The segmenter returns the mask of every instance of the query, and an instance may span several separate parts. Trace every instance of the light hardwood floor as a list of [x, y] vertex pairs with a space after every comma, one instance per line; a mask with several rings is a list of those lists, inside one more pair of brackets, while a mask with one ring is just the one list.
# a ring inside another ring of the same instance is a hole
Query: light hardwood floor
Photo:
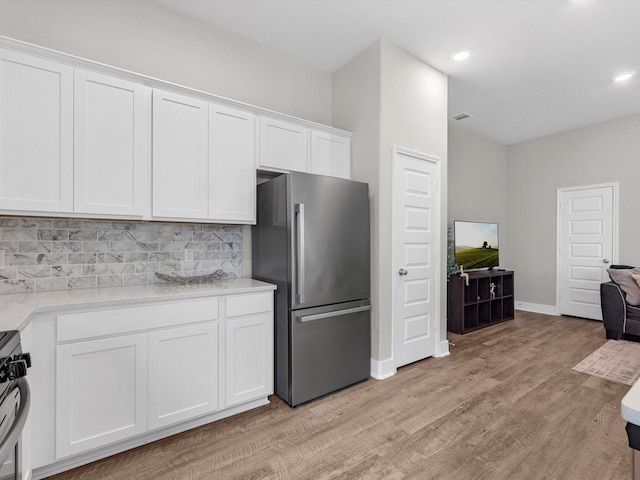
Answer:
[[630, 387], [570, 370], [573, 366], [605, 342], [602, 322], [517, 312], [515, 320], [462, 336], [450, 334], [451, 356], [432, 358], [401, 368], [396, 375], [384, 381], [370, 380], [293, 410], [274, 396], [270, 405], [141, 447], [50, 478], [57, 480], [84, 479], [134, 480], [259, 479], [355, 479], [530, 480], [541, 479], [586, 480], [631, 479], [631, 457], [620, 413], [620, 401]]

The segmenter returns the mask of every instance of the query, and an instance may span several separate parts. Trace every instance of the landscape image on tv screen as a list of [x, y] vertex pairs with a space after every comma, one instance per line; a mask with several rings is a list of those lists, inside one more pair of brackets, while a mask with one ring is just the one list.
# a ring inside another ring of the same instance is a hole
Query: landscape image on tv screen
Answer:
[[495, 223], [490, 223], [459, 221], [454, 221], [455, 262], [466, 269], [491, 268], [499, 266], [499, 254], [498, 225]]

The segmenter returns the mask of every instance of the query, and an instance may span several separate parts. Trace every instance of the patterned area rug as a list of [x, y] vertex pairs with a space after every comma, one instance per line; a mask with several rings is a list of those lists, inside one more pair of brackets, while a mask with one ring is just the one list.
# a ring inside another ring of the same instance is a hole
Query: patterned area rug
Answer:
[[583, 360], [572, 369], [577, 371], [628, 385], [633, 385], [640, 376], [640, 343], [636, 342], [621, 340], [609, 340], [604, 345]]

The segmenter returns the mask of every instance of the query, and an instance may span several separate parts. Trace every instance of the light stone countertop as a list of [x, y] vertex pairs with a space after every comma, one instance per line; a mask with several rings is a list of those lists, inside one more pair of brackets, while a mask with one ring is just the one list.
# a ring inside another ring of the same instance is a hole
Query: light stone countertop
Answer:
[[180, 300], [192, 298], [246, 293], [275, 290], [276, 286], [271, 284], [247, 278], [221, 280], [210, 283], [191, 285], [154, 284], [150, 285], [87, 288], [36, 292], [30, 293], [16, 293], [0, 295], [0, 331], [9, 330], [22, 330], [28, 325], [31, 315], [36, 313], [105, 306], [115, 306], [130, 305], [147, 301], [170, 300]]

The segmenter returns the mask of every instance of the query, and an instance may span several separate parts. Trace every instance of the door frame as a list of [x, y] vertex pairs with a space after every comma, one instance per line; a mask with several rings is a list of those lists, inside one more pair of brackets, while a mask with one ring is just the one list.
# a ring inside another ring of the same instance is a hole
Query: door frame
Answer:
[[606, 183], [558, 188], [557, 193], [556, 216], [557, 220], [556, 233], [556, 310], [558, 315], [562, 315], [561, 308], [561, 299], [560, 295], [561, 287], [561, 268], [562, 264], [561, 259], [562, 255], [561, 252], [562, 230], [563, 232], [561, 203], [563, 194], [567, 192], [609, 187], [612, 187], [612, 253], [611, 264], [615, 264], [618, 262], [619, 244], [619, 182], [610, 182]]
[[390, 275], [392, 288], [391, 300], [392, 316], [391, 329], [393, 368], [393, 372], [397, 371], [396, 338], [396, 331], [397, 321], [396, 314], [397, 298], [395, 284], [397, 272], [397, 257], [396, 248], [398, 241], [398, 235], [394, 228], [394, 214], [397, 206], [396, 187], [397, 180], [396, 165], [400, 155], [408, 156], [421, 161], [425, 161], [435, 165], [437, 169], [436, 188], [436, 195], [435, 199], [437, 206], [435, 210], [436, 214], [435, 223], [437, 227], [436, 243], [432, 258], [434, 262], [436, 283], [435, 284], [436, 310], [434, 318], [435, 326], [434, 338], [435, 344], [435, 357], [443, 356], [449, 353], [442, 351], [440, 338], [441, 320], [441, 276], [442, 272], [441, 265], [441, 239], [442, 227], [441, 223], [442, 215], [442, 164], [440, 158], [402, 147], [394, 145], [392, 157], [391, 208], [391, 227], [392, 231], [391, 248], [391, 270]]

